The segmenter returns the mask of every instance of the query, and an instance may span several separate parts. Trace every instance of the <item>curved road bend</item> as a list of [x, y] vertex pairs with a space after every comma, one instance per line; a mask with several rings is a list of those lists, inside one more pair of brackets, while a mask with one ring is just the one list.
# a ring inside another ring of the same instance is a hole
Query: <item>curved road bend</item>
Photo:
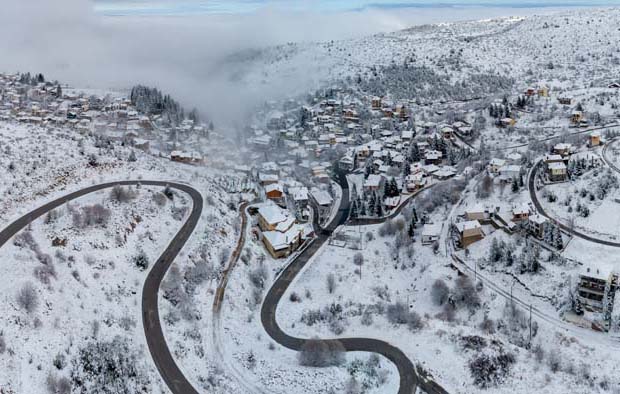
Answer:
[[171, 391], [175, 394], [199, 394], [185, 377], [175, 362], [167, 345], [160, 322], [158, 304], [158, 292], [162, 281], [169, 267], [193, 232], [201, 215], [203, 207], [203, 199], [200, 192], [188, 185], [173, 182], [140, 180], [126, 180], [93, 185], [74, 192], [49, 202], [17, 219], [0, 232], [0, 248], [15, 235], [33, 221], [48, 212], [70, 201], [88, 194], [118, 185], [128, 186], [133, 185], [166, 186], [189, 194], [193, 201], [193, 206], [189, 217], [163, 253], [154, 264], [148, 274], [143, 288], [142, 299], [142, 315], [146, 338], [150, 353], [161, 376]]
[[[528, 187], [531, 199], [537, 211], [563, 230], [575, 236], [594, 243], [614, 247], [620, 247], [620, 242], [615, 242], [596, 238], [572, 228], [549, 215], [544, 209], [538, 198], [536, 191], [536, 175], [542, 164], [542, 161], [538, 161], [529, 173], [528, 182]], [[610, 166], [615, 169], [615, 166]]]
[[[328, 239], [337, 226], [346, 223], [349, 213], [350, 204], [349, 199], [348, 184], [345, 175], [340, 173], [338, 177], [338, 182], [343, 189], [341, 202], [336, 216], [327, 228], [320, 231], [314, 241], [305, 249], [285, 268], [269, 290], [263, 302], [261, 313], [261, 321], [266, 331], [272, 339], [281, 345], [292, 350], [299, 351], [307, 340], [290, 336], [281, 329], [276, 320], [276, 310], [279, 302], [290, 285], [309, 260]], [[340, 339], [324, 340], [326, 342], [339, 342], [348, 351], [363, 351], [381, 354], [395, 364], [399, 372], [400, 377], [399, 394], [413, 394], [418, 386], [430, 394], [447, 394], [447, 392], [437, 384], [419, 375], [410, 359], [399, 349], [384, 341], [367, 338], [338, 338]], [[316, 216], [314, 220], [316, 225]]]

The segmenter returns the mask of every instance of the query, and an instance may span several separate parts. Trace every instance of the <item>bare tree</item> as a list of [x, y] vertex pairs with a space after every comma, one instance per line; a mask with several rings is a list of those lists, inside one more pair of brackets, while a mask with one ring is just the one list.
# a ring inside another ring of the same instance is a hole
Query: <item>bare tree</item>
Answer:
[[364, 257], [362, 253], [360, 252], [359, 252], [354, 255], [353, 262], [353, 263], [360, 268], [358, 268], [360, 278], [361, 280], [362, 274], [362, 267], [364, 263]]
[[34, 287], [30, 282], [26, 282], [18, 292], [16, 298], [18, 305], [28, 313], [30, 314], [35, 311], [38, 306], [38, 296]]
[[448, 300], [449, 294], [449, 288], [447, 284], [441, 279], [437, 279], [433, 284], [431, 290], [431, 297], [434, 303], [440, 306], [444, 304]]
[[336, 283], [335, 278], [333, 273], [329, 273], [327, 277], [327, 288], [329, 293], [331, 294], [335, 291], [336, 285]]

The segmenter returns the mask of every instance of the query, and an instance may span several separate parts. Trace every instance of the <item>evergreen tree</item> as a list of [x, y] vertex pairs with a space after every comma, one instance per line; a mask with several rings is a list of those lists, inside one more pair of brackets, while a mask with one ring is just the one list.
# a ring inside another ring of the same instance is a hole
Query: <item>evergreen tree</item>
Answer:
[[517, 193], [519, 190], [519, 185], [516, 177], [515, 176], [512, 180], [512, 184], [511, 189], [513, 193]]
[[382, 217], [383, 215], [383, 203], [381, 201], [377, 201], [376, 207], [376, 211], [377, 217]]
[[375, 213], [376, 211], [376, 203], [377, 203], [375, 194], [373, 193], [372, 193], [369, 200], [368, 207], [368, 213], [371, 215]]
[[420, 160], [420, 154], [419, 149], [416, 143], [412, 142], [412, 144], [410, 152], [410, 161], [413, 162], [419, 162]]
[[411, 171], [411, 168], [409, 162], [405, 162], [404, 164], [403, 171], [403, 175], [405, 178], [410, 175]]
[[397, 181], [396, 180], [393, 176], [390, 181], [390, 185], [391, 193], [390, 197], [396, 197], [400, 195], [400, 192]]
[[358, 216], [358, 205], [357, 200], [353, 200], [351, 206], [350, 214], [352, 218], [357, 218]]
[[366, 212], [365, 201], [364, 201], [360, 198], [358, 199], [359, 215], [362, 216], [366, 216]]
[[564, 247], [563, 240], [560, 228], [556, 226], [554, 226], [555, 231], [554, 232], [554, 236], [553, 245], [559, 250], [560, 250]]
[[412, 209], [412, 222], [414, 225], [417, 224], [418, 221], [418, 217], [417, 212], [415, 206]]

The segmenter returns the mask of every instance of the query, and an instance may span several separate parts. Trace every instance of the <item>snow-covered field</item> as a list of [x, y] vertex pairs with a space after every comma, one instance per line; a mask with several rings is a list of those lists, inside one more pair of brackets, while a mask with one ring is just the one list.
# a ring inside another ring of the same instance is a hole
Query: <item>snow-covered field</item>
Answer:
[[[361, 251], [328, 242], [315, 254], [286, 293], [277, 311], [277, 320], [287, 334], [307, 338], [371, 337], [396, 345], [451, 393], [552, 393], [617, 392], [620, 344], [612, 335], [594, 332], [571, 323], [571, 293], [584, 264], [608, 272], [616, 269], [616, 249], [560, 234], [563, 247], [556, 250], [540, 241], [525, 237], [519, 228], [513, 234], [484, 224], [485, 237], [465, 250], [454, 250], [448, 229], [468, 209], [481, 206], [510, 215], [513, 208], [532, 205], [526, 185], [494, 182], [481, 194], [486, 174], [476, 159], [506, 158], [524, 166], [523, 179], [530, 164], [551, 149], [548, 141], [522, 146], [549, 137], [574, 142], [579, 150], [572, 160], [598, 161], [596, 168], [586, 168], [570, 182], [545, 185], [537, 194], [550, 215], [586, 233], [608, 240], [619, 240], [618, 182], [600, 159], [600, 148], [585, 150], [586, 133], [570, 137], [569, 117], [578, 102], [596, 125], [614, 124], [620, 104], [620, 89], [608, 87], [620, 70], [618, 53], [620, 9], [568, 11], [562, 14], [431, 25], [351, 40], [283, 45], [255, 52], [238, 76], [243, 83], [258, 87], [274, 78], [295, 78], [302, 68], [321, 87], [327, 81], [348, 85], [350, 96], [386, 95], [388, 99], [408, 100], [414, 120], [446, 123], [458, 113], [472, 123], [484, 124], [470, 143], [481, 150], [464, 156], [456, 180], [441, 183], [413, 198], [419, 216], [441, 225], [441, 238], [435, 245], [421, 245], [421, 222], [410, 232], [411, 209], [386, 224], [348, 228], [363, 239]], [[349, 393], [358, 382], [364, 393], [392, 393], [398, 390], [399, 377], [394, 365], [382, 358], [364, 353], [348, 354], [344, 365], [325, 368], [300, 367], [297, 353], [282, 347], [267, 337], [260, 320], [262, 297], [291, 258], [274, 260], [257, 238], [256, 219], [250, 216], [240, 260], [229, 275], [219, 319], [213, 314], [216, 289], [241, 234], [240, 202], [257, 196], [240, 194], [238, 186], [250, 182], [246, 176], [229, 171], [235, 152], [202, 137], [193, 142], [223, 168], [181, 164], [136, 150], [134, 162], [129, 147], [116, 143], [109, 145], [74, 130], [1, 122], [0, 133], [0, 228], [54, 198], [96, 183], [130, 179], [172, 180], [189, 183], [202, 193], [206, 202], [198, 226], [166, 277], [160, 293], [160, 310], [166, 339], [179, 366], [193, 385], [205, 393]], [[113, 356], [137, 373], [128, 384], [142, 392], [167, 393], [147, 349], [141, 319], [141, 290], [148, 270], [188, 216], [191, 200], [180, 192], [167, 197], [161, 188], [143, 186], [86, 195], [37, 220], [0, 250], [0, 316], [0, 392], [67, 393], [67, 383], [95, 393], [96, 378], [84, 369], [85, 361]], [[551, 97], [536, 97], [524, 110], [514, 111], [515, 128], [496, 128], [488, 112], [490, 102], [512, 101], [528, 87], [543, 84], [551, 88]], [[452, 254], [477, 272], [474, 281], [458, 274]], [[243, 144], [244, 164], [271, 159]], [[573, 96], [572, 106], [559, 106], [556, 99], [564, 95]], [[349, 177], [359, 193], [363, 188], [363, 175]], [[509, 302], [513, 297], [535, 310], [530, 322], [530, 309]], [[608, 158], [620, 163], [614, 147]], [[342, 191], [335, 186], [334, 200], [340, 200]], [[473, 177], [461, 174], [467, 165]]]

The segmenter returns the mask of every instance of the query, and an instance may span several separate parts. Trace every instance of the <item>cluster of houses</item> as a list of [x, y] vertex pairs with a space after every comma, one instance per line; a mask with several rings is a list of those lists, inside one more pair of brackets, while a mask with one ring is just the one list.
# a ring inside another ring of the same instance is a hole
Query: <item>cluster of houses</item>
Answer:
[[[456, 245], [461, 248], [465, 249], [470, 245], [484, 238], [485, 236], [485, 226], [490, 226], [494, 230], [502, 230], [511, 235], [520, 223], [530, 235], [540, 240], [544, 237], [545, 224], [547, 223], [547, 218], [535, 212], [529, 204], [518, 204], [507, 210], [503, 210], [498, 207], [487, 207], [479, 205], [466, 209], [460, 217], [460, 220], [452, 224], [452, 229], [456, 239]], [[422, 234], [422, 243], [427, 244], [439, 239], [441, 227], [434, 224], [426, 224], [423, 229]]]
[[[160, 115], [141, 114], [127, 97], [113, 97], [109, 95], [87, 95], [83, 93], [76, 93], [56, 83], [24, 81], [20, 74], [0, 74], [0, 120], [9, 120], [41, 126], [62, 127], [72, 129], [84, 134], [93, 134], [111, 141], [121, 142], [145, 151], [150, 151], [153, 140], [158, 136], [177, 136], [182, 134], [203, 135], [207, 130], [205, 124], [196, 124], [190, 119], [183, 120], [181, 124], [174, 126], [165, 125]], [[171, 140], [162, 149], [172, 153], [171, 160], [189, 163], [202, 162], [203, 158], [196, 153], [176, 150], [177, 146], [176, 141]]]
[[287, 210], [272, 202], [260, 203], [252, 207], [256, 212], [258, 226], [260, 230], [259, 236], [268, 252], [275, 258], [287, 257], [295, 251], [308, 239], [314, 236], [313, 228], [311, 224], [305, 223], [299, 223], [293, 215]]
[[521, 155], [517, 152], [510, 154], [505, 158], [494, 158], [490, 160], [487, 169], [489, 173], [503, 182], [509, 182], [516, 178], [522, 177]]

